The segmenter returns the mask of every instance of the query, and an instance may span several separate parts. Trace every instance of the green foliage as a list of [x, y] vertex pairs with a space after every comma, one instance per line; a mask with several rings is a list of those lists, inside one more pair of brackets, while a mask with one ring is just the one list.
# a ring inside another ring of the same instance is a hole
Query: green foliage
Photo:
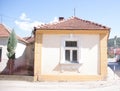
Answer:
[[13, 30], [10, 35], [8, 40], [7, 47], [7, 51], [8, 51], [7, 55], [9, 59], [15, 59], [15, 51], [17, 44], [17, 40], [16, 35], [14, 31], [15, 30]]
[[113, 54], [108, 54], [108, 58], [114, 58], [116, 56]]
[[[114, 47], [114, 38], [112, 38], [108, 40], [108, 48], [113, 47]], [[118, 47], [120, 47], [120, 37], [118, 37], [116, 41], [117, 48]]]
[[[114, 58], [115, 57], [114, 53], [110, 53], [110, 48], [112, 47], [113, 48], [117, 48], [115, 47], [120, 48], [120, 37], [117, 37], [117, 39], [115, 36], [115, 38], [112, 38], [108, 40], [108, 58]], [[114, 43], [115, 39], [116, 38], [116, 42], [116, 45], [114, 45]]]

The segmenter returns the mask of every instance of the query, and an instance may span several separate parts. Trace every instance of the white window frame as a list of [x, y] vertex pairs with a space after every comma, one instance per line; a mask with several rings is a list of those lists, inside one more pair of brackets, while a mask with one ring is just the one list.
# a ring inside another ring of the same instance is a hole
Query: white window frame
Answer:
[[[80, 54], [79, 39], [73, 37], [72, 38], [65, 38], [64, 36], [62, 41], [62, 45], [61, 45], [61, 59], [60, 62], [61, 64], [74, 64], [75, 63], [69, 62], [65, 60], [65, 51], [66, 49], [70, 49], [70, 50], [77, 50], [77, 62], [79, 62], [77, 64], [80, 63], [80, 55], [79, 54]], [[77, 41], [77, 47], [76, 48], [75, 47], [70, 47], [70, 48], [65, 47], [65, 43], [66, 41]], [[72, 58], [71, 58], [72, 59]], [[75, 64], [76, 64], [76, 63]]]
[[[79, 46], [75, 47], [66, 47], [65, 45], [64, 50], [65, 53], [65, 50], [70, 50], [70, 62], [73, 62], [72, 58], [73, 60], [73, 56], [72, 52], [73, 50], [77, 50], [77, 63], [78, 61], [78, 47]], [[77, 44], [78, 45], [78, 40], [77, 42], [76, 40]], [[68, 61], [66, 60], [65, 60], [66, 62]], [[66, 42], [66, 41], [65, 40], [65, 42]], [[64, 54], [64, 56], [65, 56], [65, 55]]]

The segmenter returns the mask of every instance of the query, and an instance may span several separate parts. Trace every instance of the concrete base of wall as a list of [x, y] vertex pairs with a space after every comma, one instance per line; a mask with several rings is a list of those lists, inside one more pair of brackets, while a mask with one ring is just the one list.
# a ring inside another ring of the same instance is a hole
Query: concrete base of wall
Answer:
[[52, 81], [50, 82], [54, 81], [52, 82], [57, 81], [66, 81], [64, 82], [69, 81], [75, 82], [82, 81], [95, 81], [104, 80], [105, 77], [101, 75], [40, 75], [38, 76], [34, 76], [34, 81]]
[[34, 81], [34, 77], [32, 76], [23, 76], [19, 75], [21, 76], [15, 75], [0, 75], [0, 80], [15, 80], [28, 81]]

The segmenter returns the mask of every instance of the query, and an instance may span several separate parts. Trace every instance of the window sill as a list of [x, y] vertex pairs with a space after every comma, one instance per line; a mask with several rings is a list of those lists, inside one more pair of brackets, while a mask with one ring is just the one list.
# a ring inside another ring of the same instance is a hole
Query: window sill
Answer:
[[66, 61], [64, 62], [60, 62], [60, 64], [71, 64], [69, 65], [74, 64], [84, 64], [81, 62], [72, 62]]
[[79, 68], [83, 65], [79, 63], [77, 63], [65, 62], [64, 63], [60, 63], [60, 72], [62, 72], [62, 73], [67, 71], [72, 72], [76, 72], [80, 73]]

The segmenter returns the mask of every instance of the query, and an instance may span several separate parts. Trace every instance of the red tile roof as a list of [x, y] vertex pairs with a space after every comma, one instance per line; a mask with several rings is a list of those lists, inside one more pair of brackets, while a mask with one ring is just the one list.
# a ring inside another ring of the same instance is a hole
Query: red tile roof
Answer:
[[116, 48], [116, 54], [119, 55], [120, 55], [120, 48]]
[[[10, 28], [9, 30], [5, 25], [1, 24], [0, 25], [0, 37], [9, 37], [11, 30], [10, 32]], [[22, 38], [18, 36], [17, 35], [17, 39], [25, 43], [29, 43], [26, 41]]]
[[23, 39], [30, 43], [34, 43], [34, 37], [24, 37]]
[[8, 37], [10, 33], [10, 31], [2, 24], [0, 24], [0, 37]]
[[111, 48], [112, 49], [108, 50], [108, 53], [113, 54], [114, 54], [114, 51], [116, 55], [120, 55], [120, 48], [115, 48], [117, 49]]
[[91, 29], [111, 29], [107, 27], [100, 24], [85, 20], [77, 18], [78, 17], [72, 17], [70, 18], [65, 20], [65, 19], [62, 20], [55, 23], [50, 24], [40, 25], [39, 28], [36, 29], [53, 29], [53, 30], [57, 29], [62, 30], [67, 29], [71, 30], [69, 29], [74, 30], [84, 30], [88, 29], [86, 30]]

